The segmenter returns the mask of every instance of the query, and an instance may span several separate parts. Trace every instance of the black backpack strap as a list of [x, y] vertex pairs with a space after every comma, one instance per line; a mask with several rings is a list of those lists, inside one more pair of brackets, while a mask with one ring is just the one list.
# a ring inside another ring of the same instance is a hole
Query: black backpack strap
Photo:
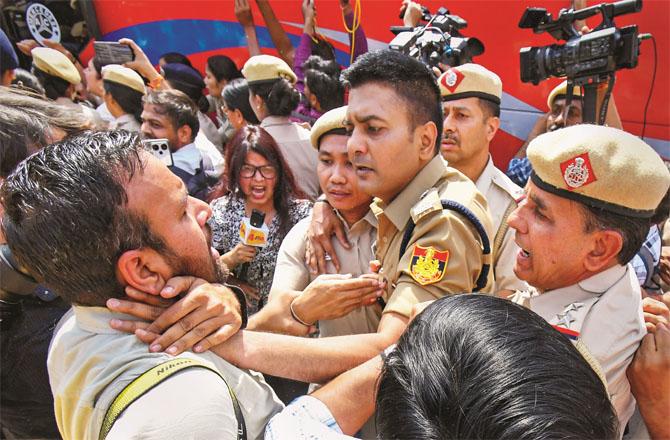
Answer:
[[[484, 256], [491, 255], [491, 247], [489, 239], [485, 229], [475, 214], [469, 209], [460, 203], [450, 200], [443, 200], [441, 202], [443, 209], [455, 211], [463, 216], [472, 224], [479, 235], [482, 243], [483, 251]], [[410, 217], [401, 243], [399, 257], [402, 258], [410, 241], [415, 225], [414, 220]], [[490, 263], [484, 263], [479, 276], [476, 282], [474, 291], [479, 291], [485, 287], [490, 269]]]
[[125, 387], [116, 397], [108, 409], [103, 420], [99, 435], [99, 440], [104, 440], [110, 431], [115, 422], [122, 413], [135, 401], [147, 392], [174, 374], [187, 368], [199, 367], [209, 370], [217, 374], [221, 378], [228, 389], [232, 402], [235, 415], [237, 422], [237, 440], [246, 440], [247, 436], [244, 418], [238, 401], [236, 395], [220, 372], [216, 369], [205, 363], [196, 359], [188, 358], [175, 358], [155, 366], [138, 377]]

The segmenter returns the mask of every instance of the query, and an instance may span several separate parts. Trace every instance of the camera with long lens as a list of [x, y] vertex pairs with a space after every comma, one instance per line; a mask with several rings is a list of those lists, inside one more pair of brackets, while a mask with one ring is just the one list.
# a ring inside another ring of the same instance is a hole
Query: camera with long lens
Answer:
[[[521, 72], [521, 81], [536, 84], [550, 77], [566, 77], [577, 85], [582, 85], [605, 78], [620, 69], [637, 67], [639, 48], [638, 27], [634, 25], [617, 28], [612, 19], [617, 16], [640, 11], [642, 7], [642, 0], [624, 0], [613, 3], [606, 3], [578, 10], [561, 10], [556, 20], [544, 8], [527, 8], [519, 23], [519, 28], [529, 28], [538, 34], [547, 32], [558, 40], [567, 40], [564, 45], [554, 44], [542, 47], [525, 47], [520, 50]], [[582, 35], [573, 27], [574, 21], [586, 19], [599, 13], [603, 16], [603, 22], [590, 33]]]
[[401, 52], [419, 60], [430, 67], [435, 67], [441, 63], [452, 67], [471, 62], [473, 57], [480, 55], [484, 52], [484, 45], [479, 39], [472, 37], [465, 37], [459, 32], [467, 26], [467, 22], [459, 16], [450, 14], [446, 8], [441, 7], [435, 15], [431, 15], [429, 10], [423, 6], [422, 20], [428, 23], [424, 26], [415, 28], [400, 26], [393, 26], [389, 29], [397, 36], [389, 43], [389, 49]]

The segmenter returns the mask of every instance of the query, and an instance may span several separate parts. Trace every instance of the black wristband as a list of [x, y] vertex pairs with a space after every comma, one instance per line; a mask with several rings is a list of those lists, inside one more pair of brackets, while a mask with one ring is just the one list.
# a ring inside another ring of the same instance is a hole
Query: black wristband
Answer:
[[248, 321], [246, 297], [243, 291], [240, 287], [234, 285], [228, 284], [223, 284], [227, 287], [232, 290], [239, 302], [242, 322], [240, 329], [246, 328]]

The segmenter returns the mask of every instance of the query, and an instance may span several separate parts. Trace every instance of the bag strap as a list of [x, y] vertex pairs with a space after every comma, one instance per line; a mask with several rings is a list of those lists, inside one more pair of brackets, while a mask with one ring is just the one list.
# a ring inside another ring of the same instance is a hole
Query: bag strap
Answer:
[[503, 244], [504, 239], [507, 232], [509, 230], [509, 226], [506, 221], [510, 214], [515, 210], [517, 206], [517, 202], [514, 200], [512, 200], [506, 209], [503, 215], [500, 226], [495, 236], [493, 246], [494, 266], [497, 265], [498, 260], [500, 256], [500, 250]]
[[196, 359], [186, 358], [175, 358], [160, 364], [143, 373], [124, 388], [116, 397], [108, 409], [103, 420], [99, 436], [99, 440], [104, 440], [108, 434], [118, 417], [135, 401], [147, 392], [162, 382], [176, 373], [188, 368], [197, 367], [209, 370], [217, 374], [224, 382], [229, 392], [232, 402], [237, 422], [237, 440], [246, 440], [247, 436], [244, 418], [238, 401], [235, 394], [219, 371], [205, 363]]

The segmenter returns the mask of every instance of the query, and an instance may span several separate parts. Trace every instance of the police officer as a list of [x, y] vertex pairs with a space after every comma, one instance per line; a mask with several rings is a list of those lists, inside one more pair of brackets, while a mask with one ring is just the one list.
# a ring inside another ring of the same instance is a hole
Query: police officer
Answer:
[[105, 124], [95, 110], [82, 104], [77, 104], [73, 99], [75, 92], [75, 87], [81, 83], [81, 77], [78, 70], [70, 59], [62, 53], [54, 49], [43, 47], [35, 47], [30, 53], [33, 60], [33, 72], [38, 79], [45, 90], [46, 96], [51, 99], [62, 105], [74, 108], [84, 114], [86, 118], [97, 126], [104, 126]]
[[489, 151], [489, 146], [500, 125], [500, 106], [502, 95], [502, 83], [498, 75], [477, 64], [466, 64], [448, 69], [438, 80], [443, 103], [444, 121], [444, 134], [441, 146], [441, 155], [447, 160], [449, 165], [459, 170], [474, 182], [477, 188], [487, 199], [493, 220], [494, 236], [492, 240], [493, 244], [495, 291], [521, 289], [526, 285], [513, 274], [514, 256], [519, 248], [514, 244], [512, 231], [507, 227], [506, 218], [516, 207], [516, 200], [522, 196], [522, 189], [509, 179], [502, 171], [495, 167]]
[[617, 129], [591, 125], [578, 125], [539, 136], [528, 147], [528, 157], [534, 170], [527, 188], [527, 197], [509, 217], [509, 226], [516, 231], [515, 239], [520, 248], [513, 268], [517, 276], [533, 287], [529, 290], [516, 292], [512, 299], [538, 313], [578, 345], [583, 345], [598, 362], [607, 380], [607, 387], [619, 419], [621, 435], [633, 412], [635, 404], [625, 372], [641, 340], [646, 332], [642, 313], [640, 287], [634, 272], [628, 264], [648, 233], [650, 217], [670, 186], [670, 174], [659, 156], [652, 148], [636, 137]]

